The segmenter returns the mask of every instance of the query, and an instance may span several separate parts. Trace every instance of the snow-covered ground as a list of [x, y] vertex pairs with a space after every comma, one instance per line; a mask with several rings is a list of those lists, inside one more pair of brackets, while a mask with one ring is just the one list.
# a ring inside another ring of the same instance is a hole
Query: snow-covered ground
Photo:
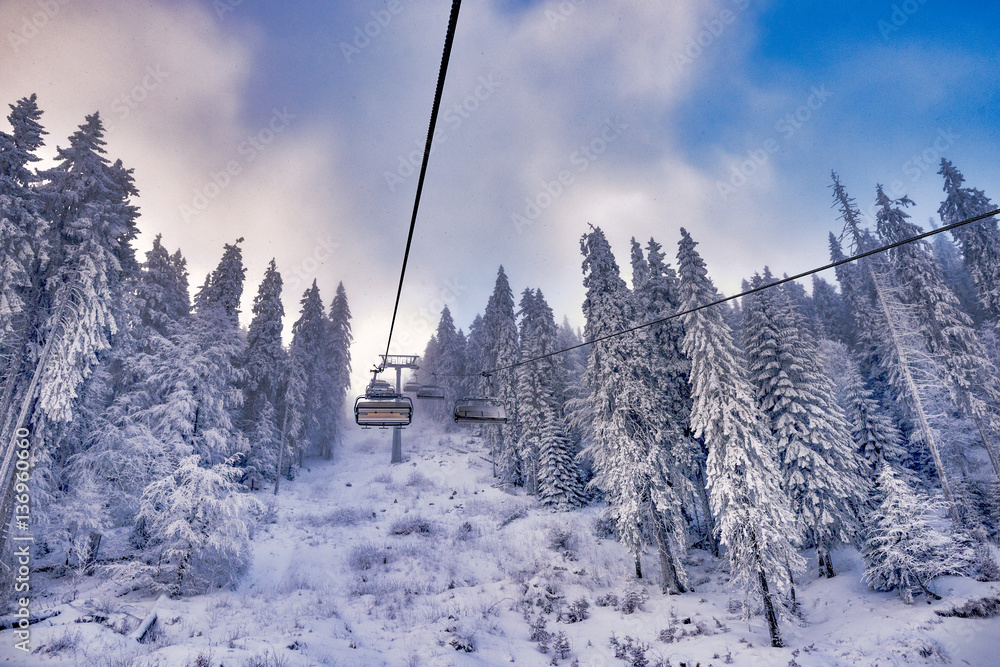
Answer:
[[333, 462], [311, 460], [295, 482], [285, 481], [276, 499], [266, 490], [258, 495], [274, 509], [254, 537], [255, 557], [252, 569], [237, 588], [186, 599], [160, 601], [154, 640], [142, 645], [126, 636], [156, 601], [133, 593], [119, 597], [114, 585], [96, 577], [58, 578], [39, 571], [32, 581], [46, 593], [35, 601], [36, 611], [55, 610], [60, 614], [31, 627], [32, 654], [16, 650], [11, 629], [0, 632], [0, 660], [13, 664], [121, 666], [140, 665], [254, 666], [337, 665], [572, 665], [642, 665], [641, 659], [617, 660], [611, 641], [649, 646], [644, 653], [649, 665], [735, 665], [790, 666], [933, 664], [1000, 665], [1000, 619], [943, 618], [934, 613], [983, 596], [1000, 596], [1000, 586], [954, 577], [934, 582], [943, 601], [906, 606], [893, 594], [872, 593], [861, 581], [863, 565], [857, 552], [846, 548], [833, 554], [838, 576], [828, 581], [814, 578], [815, 567], [797, 584], [802, 619], [782, 624], [787, 649], [771, 649], [761, 617], [742, 622], [735, 593], [729, 592], [721, 563], [698, 549], [688, 553], [689, 571], [695, 592], [669, 597], [659, 593], [657, 561], [652, 550], [643, 561], [646, 579], [635, 582], [631, 560], [616, 542], [598, 534], [599, 507], [561, 514], [538, 508], [532, 499], [493, 488], [490, 465], [468, 431], [443, 436], [417, 427], [404, 432], [405, 463], [390, 466], [390, 431], [354, 431]]

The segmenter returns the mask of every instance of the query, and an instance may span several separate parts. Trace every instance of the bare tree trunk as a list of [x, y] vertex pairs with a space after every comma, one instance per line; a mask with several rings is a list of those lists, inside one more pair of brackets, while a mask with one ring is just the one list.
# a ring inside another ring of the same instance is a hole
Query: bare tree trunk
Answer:
[[664, 594], [674, 594], [686, 592], [685, 588], [680, 582], [680, 578], [676, 570], [670, 547], [666, 526], [662, 514], [652, 507], [650, 512], [656, 541], [663, 579], [662, 580], [661, 589]]
[[703, 505], [705, 509], [706, 529], [706, 540], [713, 556], [719, 557], [720, 553], [720, 546], [716, 535], [714, 518], [707, 492], [704, 470], [700, 462], [697, 467], [696, 478], [696, 485]]
[[274, 490], [274, 495], [277, 495], [279, 491], [279, 486], [283, 463], [283, 457], [285, 446], [286, 435], [288, 415], [288, 408], [286, 403], [284, 412], [280, 440]]
[[640, 555], [637, 552], [634, 556], [635, 562], [635, 573], [637, 579], [642, 579], [642, 572]]
[[777, 616], [769, 590], [767, 579], [763, 569], [758, 569], [758, 578], [762, 593], [766, 619], [768, 624], [772, 647], [779, 648], [783, 647]]

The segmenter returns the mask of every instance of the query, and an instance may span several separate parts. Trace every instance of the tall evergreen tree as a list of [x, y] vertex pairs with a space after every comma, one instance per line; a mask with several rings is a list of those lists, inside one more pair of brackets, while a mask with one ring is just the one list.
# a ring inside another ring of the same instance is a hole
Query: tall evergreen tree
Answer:
[[333, 382], [331, 386], [331, 410], [336, 420], [335, 442], [340, 442], [344, 429], [343, 422], [347, 413], [346, 408], [351, 382], [351, 357], [350, 348], [353, 338], [351, 323], [351, 314], [343, 282], [339, 282], [329, 312], [330, 331], [329, 354]]
[[305, 399], [302, 408], [302, 426], [299, 455], [300, 460], [306, 449], [313, 448], [319, 455], [327, 458], [332, 455], [332, 438], [328, 398], [328, 393], [335, 380], [330, 376], [330, 366], [327, 360], [328, 323], [319, 289], [314, 279], [312, 286], [306, 290], [301, 300], [300, 318], [293, 325], [292, 354], [300, 365], [305, 379]]
[[[558, 394], [562, 393], [561, 367], [553, 357], [518, 366], [518, 393], [521, 415], [519, 450], [525, 477], [525, 485], [529, 493], [535, 493], [543, 504], [565, 509], [583, 505], [583, 492]], [[557, 329], [552, 311], [540, 290], [525, 289], [520, 303], [521, 325], [520, 336], [522, 361], [548, 354], [556, 349]]]
[[[804, 526], [807, 545], [815, 547], [821, 576], [834, 577], [830, 551], [832, 546], [851, 542], [860, 529], [858, 511], [866, 501], [868, 490], [863, 481], [842, 411], [835, 398], [832, 383], [823, 371], [816, 344], [786, 290], [772, 289], [746, 296], [743, 304], [744, 320], [743, 339], [749, 365], [749, 375], [755, 386], [757, 399], [770, 420], [770, 426], [777, 443], [785, 489], [795, 513]], [[763, 276], [755, 275], [750, 285], [755, 288], [773, 282], [766, 268]]]
[[[960, 244], [966, 266], [971, 274], [983, 310], [1000, 326], [1000, 230], [995, 216], [984, 220], [959, 227], [950, 233]], [[942, 158], [939, 172], [944, 178], [945, 200], [937, 210], [944, 225], [949, 225], [987, 212], [995, 207], [982, 190], [962, 186], [965, 179], [961, 172], [949, 161]]]
[[248, 328], [246, 354], [244, 365], [245, 376], [242, 427], [249, 440], [250, 450], [243, 464], [245, 470], [244, 481], [269, 479], [276, 474], [278, 450], [281, 437], [278, 407], [280, 382], [286, 356], [281, 337], [284, 312], [281, 300], [282, 279], [273, 258], [267, 268], [252, 307], [253, 318]]
[[[999, 373], [988, 358], [968, 315], [961, 310], [957, 299], [944, 283], [940, 269], [924, 242], [913, 242], [899, 246], [889, 251], [891, 268], [895, 279], [902, 289], [904, 300], [913, 306], [915, 323], [923, 334], [928, 350], [939, 359], [952, 398], [964, 415], [974, 420], [979, 430], [981, 442], [988, 452], [996, 475], [1000, 478], [1000, 450], [989, 434], [989, 427], [1000, 428], [1000, 417], [995, 406], [1000, 406], [1000, 389], [997, 378]], [[876, 221], [878, 234], [885, 242], [898, 242], [917, 235], [922, 231], [920, 227], [908, 221], [909, 216], [902, 208], [913, 204], [907, 197], [892, 201], [879, 186], [877, 190], [877, 204]]]
[[837, 292], [834, 286], [815, 274], [812, 281], [812, 298], [814, 305], [814, 327], [819, 336], [841, 342], [849, 347], [854, 347], [855, 341], [854, 323], [850, 310], [841, 294]]
[[[518, 331], [515, 315], [513, 294], [502, 265], [498, 271], [494, 289], [483, 316], [483, 366], [487, 369], [510, 366], [518, 361], [519, 353]], [[487, 392], [491, 384], [495, 396], [505, 403], [508, 414], [507, 424], [485, 429], [486, 440], [493, 459], [496, 473], [504, 483], [522, 484], [523, 476], [517, 451], [519, 415], [516, 390], [516, 375], [513, 369], [497, 371], [492, 377], [482, 383], [482, 389]]]
[[[732, 333], [721, 312], [712, 307], [690, 312], [683, 317], [686, 332], [682, 347], [692, 363], [690, 378], [693, 402], [691, 424], [695, 436], [704, 438], [708, 451], [707, 471], [709, 495], [719, 534], [732, 570], [734, 584], [763, 601], [773, 647], [783, 646], [778, 621], [783, 598], [791, 588], [791, 573], [802, 569], [803, 561], [792, 545], [798, 541], [799, 530], [787, 496], [782, 489], [775, 442], [764, 415], [755, 401], [741, 352], [734, 343]], [[717, 292], [687, 230], [681, 229], [678, 259], [682, 310], [693, 310], [713, 300]]]
[[219, 307], [223, 313], [237, 324], [240, 311], [239, 307], [242, 296], [246, 270], [242, 261], [242, 250], [238, 245], [245, 240], [241, 237], [232, 244], [225, 244], [223, 256], [219, 264], [206, 280], [205, 284], [198, 294], [196, 300], [196, 304], [199, 309], [210, 307]]

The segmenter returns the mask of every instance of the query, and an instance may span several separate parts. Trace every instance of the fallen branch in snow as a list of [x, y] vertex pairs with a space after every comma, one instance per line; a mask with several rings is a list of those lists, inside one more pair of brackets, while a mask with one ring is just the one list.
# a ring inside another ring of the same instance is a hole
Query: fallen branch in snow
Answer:
[[940, 616], [945, 617], [976, 618], [987, 618], [1000, 615], [1000, 598], [995, 597], [985, 597], [978, 599], [968, 601], [960, 607], [953, 606], [950, 610], [946, 611], [936, 610], [935, 613]]
[[165, 594], [161, 594], [146, 617], [142, 622], [129, 636], [132, 639], [141, 642], [146, 634], [157, 620], [158, 608], [162, 602], [166, 600], [168, 596]]
[[[0, 631], [17, 627], [26, 619], [12, 616], [0, 617]], [[61, 614], [60, 610], [52, 610], [43, 612], [36, 616], [32, 616], [27, 619], [28, 625], [35, 624]]]

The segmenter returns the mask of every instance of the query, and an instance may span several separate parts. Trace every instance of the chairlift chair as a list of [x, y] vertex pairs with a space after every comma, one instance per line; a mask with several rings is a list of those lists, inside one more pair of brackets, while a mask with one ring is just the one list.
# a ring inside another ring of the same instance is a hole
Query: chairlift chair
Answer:
[[421, 387], [419, 383], [414, 380], [408, 380], [404, 385], [402, 390], [406, 393], [417, 393]]
[[416, 393], [418, 399], [445, 400], [445, 391], [442, 387], [434, 385], [424, 385], [419, 388]]
[[383, 428], [391, 426], [407, 426], [411, 423], [413, 409], [412, 400], [408, 397], [396, 393], [390, 384], [386, 381], [373, 378], [367, 388], [364, 396], [359, 396], [355, 402], [355, 413], [356, 423], [364, 428], [377, 427]]
[[454, 409], [454, 423], [489, 424], [505, 424], [507, 420], [507, 412], [504, 402], [498, 399], [482, 397], [469, 397], [456, 401]]

